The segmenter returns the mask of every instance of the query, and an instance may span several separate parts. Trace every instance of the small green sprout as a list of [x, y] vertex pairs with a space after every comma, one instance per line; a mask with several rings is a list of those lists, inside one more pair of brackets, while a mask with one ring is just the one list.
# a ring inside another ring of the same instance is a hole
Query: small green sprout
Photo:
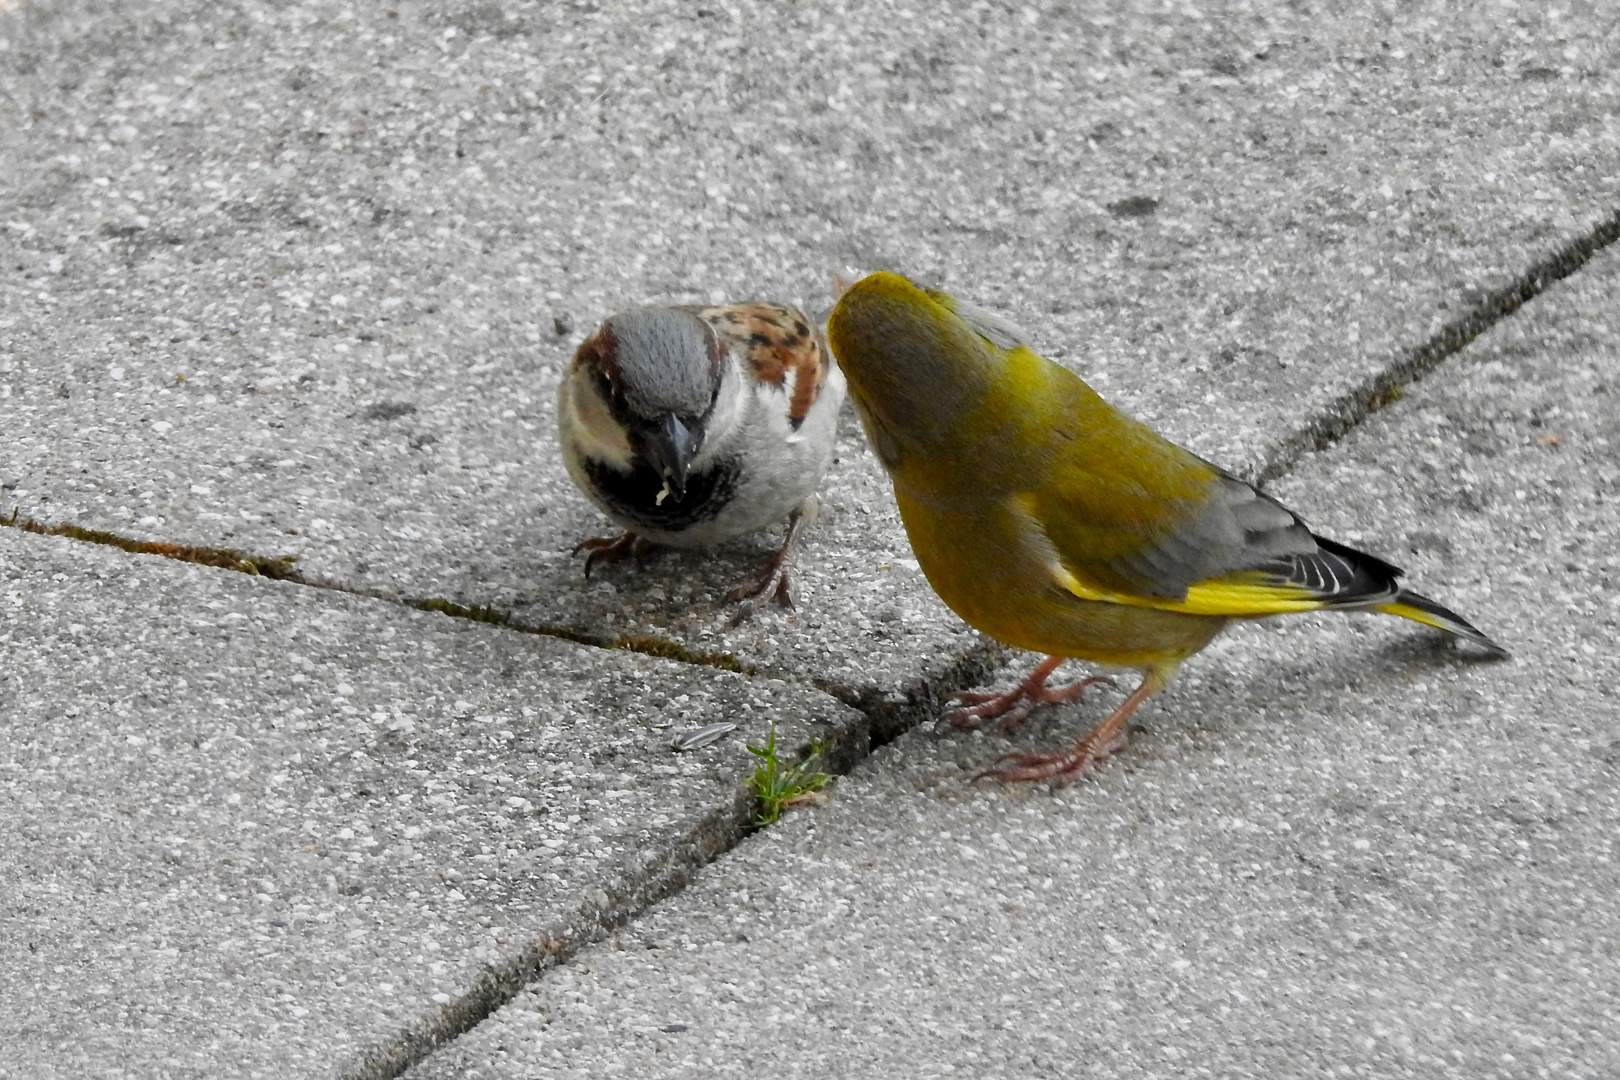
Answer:
[[810, 769], [826, 748], [823, 743], [812, 741], [810, 754], [800, 763], [787, 767], [778, 756], [774, 723], [764, 747], [748, 745], [746, 749], [760, 759], [749, 782], [750, 788], [760, 801], [760, 811], [753, 824], [759, 828], [776, 822], [786, 808], [805, 802], [820, 801], [826, 797], [818, 794], [831, 778], [825, 773]]

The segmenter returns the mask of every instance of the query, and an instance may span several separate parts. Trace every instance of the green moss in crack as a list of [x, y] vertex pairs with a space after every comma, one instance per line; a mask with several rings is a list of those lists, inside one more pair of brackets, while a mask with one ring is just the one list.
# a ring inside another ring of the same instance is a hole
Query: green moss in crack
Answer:
[[1402, 399], [1405, 395], [1405, 389], [1400, 383], [1393, 383], [1376, 391], [1368, 402], [1368, 413], [1373, 412], [1381, 409]]
[[40, 535], [59, 536], [79, 541], [113, 547], [131, 553], [155, 555], [180, 561], [215, 567], [280, 580], [303, 582], [293, 567], [296, 556], [267, 557], [248, 554], [234, 549], [197, 546], [136, 540], [106, 531], [89, 529], [67, 523], [48, 526], [30, 519], [18, 520], [18, 512], [15, 508], [9, 519], [0, 519], [1, 525]]
[[[66, 523], [45, 525], [30, 519], [20, 519], [20, 508], [15, 508], [9, 517], [0, 517], [0, 525], [40, 535], [56, 536], [113, 547], [130, 553], [147, 554], [315, 587], [339, 588], [326, 580], [304, 578], [293, 569], [297, 556], [265, 557], [230, 549], [144, 541]], [[556, 637], [589, 646], [623, 650], [743, 674], [753, 674], [753, 670], [728, 653], [689, 649], [675, 641], [651, 635], [604, 638], [583, 633], [560, 626], [532, 626], [512, 621], [507, 613], [490, 606], [469, 606], [436, 597], [412, 602], [419, 609], [532, 634]]]
[[[468, 606], [455, 603], [442, 598], [435, 597], [416, 602], [415, 606], [421, 610], [436, 612], [453, 617], [467, 619], [472, 621], [502, 626], [511, 626], [508, 614], [488, 606]], [[523, 630], [529, 629], [519, 625], [512, 628]]]
[[609, 640], [607, 648], [624, 650], [687, 663], [716, 668], [741, 674], [753, 674], [753, 669], [743, 664], [732, 655], [724, 652], [693, 650], [675, 641], [650, 635], [636, 635]]

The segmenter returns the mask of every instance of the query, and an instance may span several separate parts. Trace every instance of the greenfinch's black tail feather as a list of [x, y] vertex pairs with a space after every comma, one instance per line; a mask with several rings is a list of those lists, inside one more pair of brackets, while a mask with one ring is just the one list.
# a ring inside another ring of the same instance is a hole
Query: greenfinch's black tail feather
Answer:
[[1438, 603], [1408, 590], [1402, 589], [1392, 602], [1375, 606], [1372, 610], [1406, 618], [1453, 634], [1480, 645], [1496, 657], [1506, 658], [1511, 654], [1461, 617]]

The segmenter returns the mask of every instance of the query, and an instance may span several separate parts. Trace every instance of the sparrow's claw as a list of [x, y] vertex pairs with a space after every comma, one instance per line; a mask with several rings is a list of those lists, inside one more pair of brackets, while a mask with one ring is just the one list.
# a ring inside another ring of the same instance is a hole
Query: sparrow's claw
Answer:
[[747, 579], [728, 591], [724, 598], [727, 603], [745, 601], [757, 605], [771, 598], [791, 609], [792, 603], [788, 595], [789, 577], [785, 567], [769, 564], [759, 576]]
[[1061, 687], [1046, 687], [1046, 681], [1065, 658], [1053, 656], [1047, 658], [1013, 689], [1004, 693], [962, 692], [950, 695], [947, 701], [959, 703], [963, 706], [946, 712], [938, 722], [961, 728], [977, 728], [986, 720], [995, 720], [994, 731], [1003, 732], [1017, 726], [1039, 705], [1066, 703], [1079, 700], [1087, 687], [1099, 683], [1114, 685], [1113, 680], [1099, 676], [1087, 677]]
[[576, 555], [583, 550], [589, 552], [584, 564], [584, 574], [588, 578], [596, 563], [616, 561], [630, 555], [634, 551], [639, 538], [633, 531], [626, 531], [615, 537], [605, 537], [589, 538], [576, 545], [570, 553]]
[[795, 542], [808, 521], [802, 509], [795, 509], [789, 517], [787, 533], [783, 543], [757, 576], [747, 579], [729, 591], [724, 598], [727, 603], [742, 602], [729, 621], [732, 627], [739, 625], [757, 612], [762, 604], [770, 600], [791, 611], [794, 607], [790, 591], [789, 562]]
[[789, 590], [789, 576], [784, 566], [767, 566], [766, 570], [757, 578], [748, 579], [729, 591], [724, 598], [727, 603], [741, 602], [731, 617], [730, 625], [734, 627], [749, 619], [767, 602], [774, 602], [791, 611], [794, 607]]

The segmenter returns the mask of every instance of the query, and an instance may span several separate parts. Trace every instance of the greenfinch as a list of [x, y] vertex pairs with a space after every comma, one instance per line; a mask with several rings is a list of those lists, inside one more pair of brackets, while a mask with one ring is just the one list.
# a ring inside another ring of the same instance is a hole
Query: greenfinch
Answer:
[[922, 571], [945, 603], [971, 626], [1010, 646], [1047, 654], [1047, 659], [1009, 694], [957, 694], [962, 706], [946, 718], [963, 727], [997, 717], [1007, 727], [1041, 704], [1077, 699], [1093, 677], [1059, 689], [1045, 682], [1066, 657], [1143, 672], [1142, 682], [1117, 709], [1077, 743], [1054, 754], [1010, 754], [991, 775], [1008, 780], [1072, 780], [1121, 743], [1121, 728], [1138, 705], [1167, 684], [1183, 661], [1206, 646], [1229, 621], [1313, 610], [1368, 610], [1400, 616], [1459, 636], [1502, 658], [1506, 652], [1460, 616], [1397, 583], [1402, 571], [1377, 558], [1313, 534], [1297, 515], [1251, 485], [1165, 439], [1113, 408], [1076, 375], [1033, 351], [1013, 326], [981, 309], [888, 273], [874, 273], [846, 288], [828, 317], [828, 339], [872, 446], [889, 474], [904, 527]]

